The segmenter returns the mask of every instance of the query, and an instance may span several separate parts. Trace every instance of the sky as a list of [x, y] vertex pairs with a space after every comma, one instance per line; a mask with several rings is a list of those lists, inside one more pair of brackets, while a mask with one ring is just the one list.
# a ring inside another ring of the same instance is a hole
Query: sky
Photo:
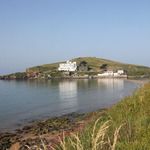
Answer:
[[114, 60], [132, 64], [136, 64], [150, 66], [150, 0], [0, 0], [0, 74], [4, 74], [21, 71], [25, 71], [26, 68], [37, 65], [44, 64], [71, 59], [75, 57], [90, 56]]

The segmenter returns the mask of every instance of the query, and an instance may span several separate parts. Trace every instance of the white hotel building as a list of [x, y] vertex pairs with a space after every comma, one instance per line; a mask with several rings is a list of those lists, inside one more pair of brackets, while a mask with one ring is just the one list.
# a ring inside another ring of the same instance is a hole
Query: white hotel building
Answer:
[[59, 64], [58, 71], [65, 71], [72, 72], [76, 71], [77, 67], [77, 63], [76, 62], [66, 61], [68, 62]]

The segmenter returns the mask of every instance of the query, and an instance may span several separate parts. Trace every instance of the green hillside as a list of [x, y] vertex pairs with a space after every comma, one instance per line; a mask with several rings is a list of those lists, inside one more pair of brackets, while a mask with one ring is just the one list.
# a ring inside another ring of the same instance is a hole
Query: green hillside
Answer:
[[[88, 66], [90, 67], [91, 71], [95, 72], [99, 72], [100, 70], [100, 66], [104, 65], [105, 64], [107, 65], [107, 69], [117, 70], [118, 69], [123, 69], [127, 71], [129, 76], [150, 76], [150, 68], [145, 66], [140, 66], [131, 64], [127, 64], [115, 61], [104, 59], [93, 57], [78, 57], [80, 58], [75, 58], [70, 61], [76, 61], [78, 65], [83, 61], [87, 62]], [[30, 68], [27, 69], [28, 72], [38, 72], [47, 73], [57, 71], [57, 69], [59, 65], [59, 63], [61, 63], [63, 62], [58, 62], [58, 63], [46, 64], [39, 66], [37, 66]]]

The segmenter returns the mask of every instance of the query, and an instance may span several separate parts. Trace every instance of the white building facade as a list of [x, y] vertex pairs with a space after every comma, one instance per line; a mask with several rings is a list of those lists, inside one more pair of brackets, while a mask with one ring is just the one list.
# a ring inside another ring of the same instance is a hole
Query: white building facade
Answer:
[[109, 71], [103, 72], [105, 73], [98, 74], [98, 77], [127, 77], [127, 76], [124, 71], [125, 70], [118, 70], [117, 72]]
[[77, 63], [75, 62], [68, 61], [65, 63], [59, 64], [58, 71], [64, 71], [73, 72], [77, 70]]
[[111, 77], [115, 74], [114, 73], [113, 71], [107, 71], [105, 72], [97, 75], [100, 77]]

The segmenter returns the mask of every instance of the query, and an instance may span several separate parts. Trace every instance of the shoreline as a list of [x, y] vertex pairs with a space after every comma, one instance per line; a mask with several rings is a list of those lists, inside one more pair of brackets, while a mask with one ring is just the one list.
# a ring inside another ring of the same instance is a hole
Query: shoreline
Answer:
[[39, 140], [41, 137], [45, 139], [45, 138], [49, 137], [48, 138], [52, 143], [54, 140], [56, 143], [59, 141], [55, 141], [58, 137], [59, 136], [61, 136], [62, 132], [64, 132], [68, 135], [73, 132], [78, 131], [83, 129], [86, 124], [90, 122], [95, 115], [94, 114], [98, 113], [102, 113], [109, 108], [103, 108], [98, 110], [86, 113], [80, 113], [82, 114], [76, 113], [72, 113], [64, 115], [58, 117], [54, 117], [46, 119], [40, 120], [33, 120], [32, 123], [26, 125], [19, 129], [19, 128], [15, 130], [11, 131], [6, 131], [4, 132], [0, 131], [0, 149], [4, 150], [3, 149], [3, 147], [8, 148], [10, 148], [10, 150], [17, 150], [13, 148], [11, 148], [15, 145], [19, 143], [19, 147], [26, 147], [24, 146], [31, 142], [31, 144], [37, 144], [42, 140]]
[[54, 78], [47, 79], [43, 78], [39, 78], [25, 79], [0, 79], [0, 81], [38, 81], [43, 80], [47, 81], [52, 80], [80, 80], [85, 79], [90, 80], [105, 79], [115, 79], [113, 80], [118, 79], [129, 80], [130, 81], [145, 82], [150, 81], [150, 78], [135, 78], [137, 77], [133, 78], [128, 77], [130, 78], [125, 78], [121, 77], [123, 78], [117, 77], [91, 77], [93, 78], [85, 77], [77, 77], [79, 78], [73, 77], [62, 77], [64, 78], [60, 77], [56, 77]]
[[137, 77], [133, 78], [135, 77], [131, 78], [117, 77], [90, 77], [92, 78], [88, 77], [62, 77], [64, 78], [60, 77], [55, 77], [57, 78], [44, 79], [40, 78], [26, 79], [0, 79], [0, 81], [41, 81], [45, 80], [43, 81], [56, 80], [85, 80], [83, 79], [90, 80], [96, 80], [101, 79], [101, 80], [110, 79], [117, 80], [115, 79], [134, 81], [140, 83], [145, 83], [149, 81], [150, 81], [150, 78], [135, 78]]
[[11, 129], [4, 128], [0, 129], [0, 133], [6, 133], [10, 132], [11, 133], [15, 133], [17, 131], [22, 130], [27, 127], [30, 126], [35, 125], [37, 123], [41, 122], [45, 122], [49, 120], [57, 120], [55, 119], [60, 120], [62, 118], [70, 118], [68, 119], [73, 118], [71, 119], [76, 118], [87, 114], [89, 113], [85, 113], [71, 112], [73, 113], [62, 114], [54, 116], [49, 116], [41, 118], [43, 117], [41, 117], [37, 119], [33, 119], [29, 121], [26, 121], [28, 122], [22, 124], [20, 123], [21, 124], [16, 124], [16, 127], [12, 127]]
[[49, 79], [43, 78], [36, 78], [22, 79], [0, 79], [2, 81], [23, 81], [38, 80], [71, 80], [86, 79], [90, 79], [88, 80], [93, 79], [129, 79], [126, 77], [98, 77], [92, 76], [86, 77], [82, 76], [84, 77], [80, 76], [82, 77], [61, 77], [47, 78]]

